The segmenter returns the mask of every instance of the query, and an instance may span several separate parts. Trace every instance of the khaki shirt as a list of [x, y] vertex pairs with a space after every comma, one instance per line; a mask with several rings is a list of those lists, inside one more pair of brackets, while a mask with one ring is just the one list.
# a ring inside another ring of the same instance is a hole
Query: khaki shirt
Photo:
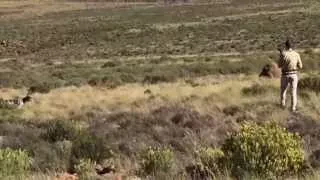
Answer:
[[278, 65], [279, 65], [279, 68], [281, 68], [283, 73], [287, 72], [298, 71], [296, 70], [302, 69], [303, 66], [301, 60], [300, 55], [296, 52], [291, 49], [287, 50], [282, 51]]

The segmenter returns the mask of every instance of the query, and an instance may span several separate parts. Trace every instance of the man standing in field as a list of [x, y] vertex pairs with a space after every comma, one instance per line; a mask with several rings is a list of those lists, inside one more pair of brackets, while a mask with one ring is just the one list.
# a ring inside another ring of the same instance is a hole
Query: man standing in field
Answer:
[[302, 64], [301, 59], [299, 54], [293, 50], [292, 49], [292, 45], [291, 43], [288, 39], [285, 43], [285, 49], [280, 51], [280, 57], [278, 65], [282, 72], [281, 79], [281, 106], [285, 108], [286, 100], [286, 93], [289, 86], [290, 86], [291, 90], [292, 99], [291, 100], [291, 109], [294, 113], [296, 111], [297, 101], [297, 92], [298, 80], [298, 76], [297, 74], [299, 69], [301, 69], [303, 65]]

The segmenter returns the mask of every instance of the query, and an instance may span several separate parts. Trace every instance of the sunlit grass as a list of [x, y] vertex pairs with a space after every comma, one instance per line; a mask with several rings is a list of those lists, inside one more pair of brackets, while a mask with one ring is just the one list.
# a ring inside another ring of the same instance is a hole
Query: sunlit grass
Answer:
[[[113, 89], [85, 86], [79, 88], [75, 87], [68, 87], [53, 90], [47, 94], [35, 94], [33, 102], [25, 106], [23, 110], [23, 118], [31, 120], [37, 119], [46, 120], [61, 118], [66, 119], [76, 116], [80, 116], [88, 112], [101, 112], [108, 113], [126, 111], [134, 111], [147, 112], [161, 106], [172, 104], [178, 104], [184, 106], [190, 106], [204, 114], [211, 114], [215, 111], [233, 105], [246, 108], [246, 105], [256, 109], [247, 109], [254, 113], [254, 111], [261, 112], [268, 110], [271, 111], [270, 119], [279, 120], [286, 118], [289, 111], [284, 111], [278, 107], [279, 101], [279, 87], [280, 83], [279, 79], [260, 79], [254, 76], [241, 77], [235, 75], [232, 79], [228, 79], [217, 84], [204, 84], [194, 87], [189, 84], [180, 81], [173, 83], [162, 83], [153, 85], [131, 84], [126, 85]], [[319, 99], [318, 95], [314, 93], [310, 93], [310, 101], [303, 98], [299, 98], [299, 106], [301, 111], [313, 117], [317, 117], [320, 113], [318, 109], [320, 109]], [[255, 84], [259, 84], [263, 87], [272, 88], [264, 94], [253, 96], [244, 96], [241, 89], [249, 87]], [[288, 92], [288, 105], [290, 105], [290, 95]], [[144, 93], [148, 88], [151, 92], [151, 94]]]
[[[278, 87], [278, 80], [264, 80], [253, 77], [240, 78], [236, 76], [233, 78], [217, 84], [211, 84], [201, 85], [193, 87], [186, 83], [180, 81], [173, 83], [162, 83], [154, 85], [130, 84], [113, 89], [101, 88], [88, 86], [84, 86], [79, 88], [75, 87], [68, 87], [53, 90], [47, 94], [36, 94], [33, 96], [34, 100], [31, 104], [25, 106], [23, 116], [26, 119], [53, 119], [60, 118], [67, 119], [75, 115], [79, 115], [92, 110], [98, 110], [101, 112], [113, 112], [134, 110], [141, 111], [147, 111], [162, 105], [178, 103], [191, 106], [203, 113], [209, 113], [213, 105], [222, 108], [229, 105], [239, 105], [247, 103], [253, 103], [261, 101], [267, 101], [272, 102], [277, 100], [275, 92], [259, 98], [253, 97], [243, 97], [241, 92], [242, 88], [251, 86], [252, 84], [259, 83], [270, 86]], [[144, 93], [148, 88], [151, 92], [151, 94]], [[184, 100], [189, 97], [197, 97], [189, 100]], [[150, 98], [150, 96], [154, 96], [154, 99]]]

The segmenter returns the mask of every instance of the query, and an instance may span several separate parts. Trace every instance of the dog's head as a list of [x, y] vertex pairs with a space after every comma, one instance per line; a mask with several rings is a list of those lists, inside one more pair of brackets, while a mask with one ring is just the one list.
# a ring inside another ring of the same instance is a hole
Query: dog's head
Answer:
[[24, 104], [31, 101], [32, 99], [32, 97], [28, 95], [27, 96], [22, 99], [22, 100]]

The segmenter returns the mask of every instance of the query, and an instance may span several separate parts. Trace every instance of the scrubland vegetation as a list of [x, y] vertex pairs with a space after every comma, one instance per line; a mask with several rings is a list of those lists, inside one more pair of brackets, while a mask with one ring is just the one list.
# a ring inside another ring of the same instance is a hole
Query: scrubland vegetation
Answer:
[[[133, 3], [118, 3], [103, 1], [86, 2], [72, 1], [44, 1], [38, 2], [30, 1], [0, 1], [0, 97], [4, 99], [24, 96], [30, 92], [33, 100], [20, 109], [0, 108], [0, 179], [55, 179], [65, 172], [74, 173], [81, 179], [182, 179], [319, 179], [320, 155], [319, 139], [320, 91], [319, 61], [320, 55], [320, 4], [316, 1], [284, 0], [280, 2], [275, 0], [242, 0], [178, 3], [147, 2]], [[294, 113], [279, 107], [279, 79], [259, 78], [262, 66], [278, 60], [277, 46], [289, 37], [293, 39], [303, 61], [304, 67], [300, 74], [298, 112]]]

